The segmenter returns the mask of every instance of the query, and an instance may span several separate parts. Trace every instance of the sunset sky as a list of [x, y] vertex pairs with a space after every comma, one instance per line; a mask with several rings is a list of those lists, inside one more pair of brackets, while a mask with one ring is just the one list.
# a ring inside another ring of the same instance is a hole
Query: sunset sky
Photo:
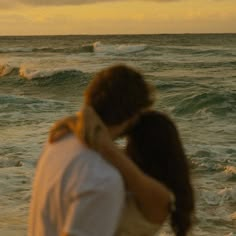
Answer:
[[35, 35], [82, 34], [148, 34], [171, 33], [220, 33], [229, 32], [236, 33], [236, 0], [145, 0], [141, 1], [131, 0], [0, 0], [0, 35]]

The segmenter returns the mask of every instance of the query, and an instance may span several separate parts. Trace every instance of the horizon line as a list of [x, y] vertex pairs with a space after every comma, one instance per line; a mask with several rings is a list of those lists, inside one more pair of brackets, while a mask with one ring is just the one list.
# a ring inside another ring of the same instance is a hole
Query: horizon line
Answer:
[[47, 34], [34, 34], [16, 35], [0, 35], [0, 37], [43, 37], [48, 36], [46, 37], [64, 36], [119, 36], [123, 36], [142, 35], [211, 35], [230, 34], [236, 34], [236, 32], [218, 32], [202, 33], [198, 32], [200, 33], [135, 33], [131, 34], [123, 33], [117, 33], [99, 34]]

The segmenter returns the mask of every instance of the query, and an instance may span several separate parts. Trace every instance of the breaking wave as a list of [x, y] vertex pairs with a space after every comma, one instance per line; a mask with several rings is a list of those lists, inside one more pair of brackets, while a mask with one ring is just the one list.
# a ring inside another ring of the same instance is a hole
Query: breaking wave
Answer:
[[72, 68], [64, 68], [44, 69], [38, 69], [32, 68], [25, 66], [15, 67], [11, 66], [8, 64], [2, 64], [4, 65], [0, 65], [0, 78], [3, 77], [7, 77], [13, 74], [19, 77], [19, 78], [23, 78], [28, 80], [39, 79], [47, 78], [47, 79], [51, 78], [60, 77], [68, 78], [69, 77], [77, 77], [83, 75], [84, 73], [79, 70]]
[[36, 48], [30, 47], [24, 47], [4, 48], [0, 48], [0, 53], [21, 53], [19, 52], [26, 53], [38, 52], [43, 53], [61, 53], [65, 54], [86, 53], [112, 53], [117, 54], [134, 53], [142, 51], [146, 49], [148, 45], [144, 44], [104, 44], [98, 41], [98, 42], [83, 44], [75, 47], [34, 47]]
[[220, 92], [207, 91], [200, 93], [196, 94], [192, 94], [187, 96], [182, 97], [176, 105], [174, 112], [177, 114], [193, 114], [200, 111], [201, 111], [203, 108], [205, 112], [209, 112], [214, 114], [217, 115], [223, 116], [227, 114], [228, 113], [232, 113], [236, 111], [236, 93], [232, 92], [229, 91], [228, 93]]
[[135, 53], [143, 51], [147, 48], [147, 45], [145, 44], [113, 44], [115, 45], [109, 44], [103, 44], [100, 42], [95, 42], [94, 45], [94, 51], [100, 53], [122, 54]]

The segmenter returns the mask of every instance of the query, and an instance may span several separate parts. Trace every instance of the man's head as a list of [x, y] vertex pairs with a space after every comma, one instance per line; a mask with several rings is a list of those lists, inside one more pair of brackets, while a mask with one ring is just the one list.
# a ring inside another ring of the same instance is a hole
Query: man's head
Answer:
[[105, 69], [96, 74], [94, 78], [91, 82], [87, 88], [85, 92], [85, 104], [92, 106], [97, 113], [105, 124], [109, 127], [122, 127], [121, 133], [128, 127], [126, 126], [130, 123], [129, 121], [135, 117], [139, 112], [152, 105], [154, 100], [152, 91], [151, 91], [150, 87], [146, 82], [141, 74], [135, 70], [125, 65], [116, 65]]

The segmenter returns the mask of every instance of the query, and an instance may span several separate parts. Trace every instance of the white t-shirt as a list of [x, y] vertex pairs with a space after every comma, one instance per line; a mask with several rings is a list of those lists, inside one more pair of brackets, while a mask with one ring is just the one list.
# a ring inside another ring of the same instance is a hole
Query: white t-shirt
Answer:
[[59, 236], [64, 232], [74, 236], [110, 236], [114, 235], [118, 225], [124, 202], [125, 194], [124, 185], [121, 176], [117, 170], [102, 159], [100, 155], [81, 144], [74, 135], [69, 135], [62, 140], [53, 144], [47, 144], [45, 149], [38, 163], [34, 180], [32, 197], [30, 207], [28, 236]]

